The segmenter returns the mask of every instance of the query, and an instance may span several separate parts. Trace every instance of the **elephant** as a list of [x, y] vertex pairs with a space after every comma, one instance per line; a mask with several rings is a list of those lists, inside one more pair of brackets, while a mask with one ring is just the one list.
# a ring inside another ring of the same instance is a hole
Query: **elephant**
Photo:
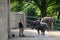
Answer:
[[32, 24], [32, 29], [36, 29], [39, 35], [40, 35], [39, 29], [40, 31], [41, 29], [41, 35], [45, 35], [45, 31], [46, 31], [48, 27], [47, 23], [38, 21], [34, 21], [30, 24]]

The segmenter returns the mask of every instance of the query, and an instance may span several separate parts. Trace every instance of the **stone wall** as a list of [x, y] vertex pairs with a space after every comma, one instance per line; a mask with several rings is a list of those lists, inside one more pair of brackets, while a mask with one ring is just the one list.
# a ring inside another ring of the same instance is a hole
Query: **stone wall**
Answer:
[[0, 0], [0, 40], [7, 40], [8, 38], [8, 34], [7, 30], [8, 24], [8, 11], [7, 0]]

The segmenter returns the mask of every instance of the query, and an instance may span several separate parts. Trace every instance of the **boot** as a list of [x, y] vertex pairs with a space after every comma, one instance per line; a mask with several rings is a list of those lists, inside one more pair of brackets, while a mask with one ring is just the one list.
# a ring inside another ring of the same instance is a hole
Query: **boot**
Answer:
[[21, 36], [23, 35], [19, 34], [20, 37], [23, 37]]

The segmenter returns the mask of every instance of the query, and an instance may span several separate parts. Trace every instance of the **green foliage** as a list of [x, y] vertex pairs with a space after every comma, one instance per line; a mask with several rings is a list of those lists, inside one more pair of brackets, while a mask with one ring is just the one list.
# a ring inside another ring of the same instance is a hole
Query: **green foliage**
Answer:
[[[10, 9], [12, 11], [17, 11], [15, 12], [24, 11], [28, 12], [28, 10], [30, 10], [31, 7], [33, 9], [34, 8], [35, 12], [34, 10], [35, 14], [33, 14], [33, 15], [37, 14], [36, 15], [40, 16], [41, 14], [41, 7], [42, 3], [41, 5], [42, 0], [11, 0]], [[59, 4], [60, 2], [57, 1], [57, 0], [46, 0], [46, 8], [47, 16], [52, 16], [53, 13], [54, 16], [58, 16], [56, 14], [56, 8], [57, 10], [60, 6]], [[56, 4], [56, 1], [58, 2]], [[29, 14], [30, 13], [28, 13], [28, 14]]]
[[36, 16], [36, 13], [34, 8], [30, 8], [27, 13], [28, 16]]
[[10, 10], [13, 11], [15, 10], [16, 6], [20, 5], [18, 3], [18, 1], [14, 1], [14, 2], [10, 4]]
[[[32, 3], [27, 2], [23, 1], [21, 4], [17, 1], [12, 1], [14, 2], [10, 4], [10, 10], [13, 11], [19, 12], [20, 11], [24, 11], [28, 12], [29, 9], [30, 10], [34, 9], [34, 11], [33, 15], [39, 15], [40, 15], [39, 11], [40, 12], [39, 8], [35, 5], [33, 4], [34, 2], [32, 0]], [[28, 14], [29, 14], [30, 13], [28, 13]], [[34, 13], [35, 13], [36, 14], [34, 14]]]

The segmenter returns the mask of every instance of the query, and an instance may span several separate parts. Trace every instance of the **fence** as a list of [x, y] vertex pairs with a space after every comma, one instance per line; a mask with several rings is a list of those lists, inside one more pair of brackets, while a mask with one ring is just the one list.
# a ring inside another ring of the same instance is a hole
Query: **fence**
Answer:
[[[31, 22], [31, 21], [39, 19], [42, 19], [40, 17], [30, 16], [26, 16], [26, 24], [27, 28], [31, 28], [31, 24], [30, 26]], [[60, 20], [56, 20], [55, 24], [54, 25], [53, 30], [57, 30], [60, 31]]]
[[34, 21], [39, 19], [40, 21], [40, 17], [32, 16], [26, 16], [26, 24], [27, 28], [31, 28], [31, 24], [30, 26], [32, 20], [33, 21]]

